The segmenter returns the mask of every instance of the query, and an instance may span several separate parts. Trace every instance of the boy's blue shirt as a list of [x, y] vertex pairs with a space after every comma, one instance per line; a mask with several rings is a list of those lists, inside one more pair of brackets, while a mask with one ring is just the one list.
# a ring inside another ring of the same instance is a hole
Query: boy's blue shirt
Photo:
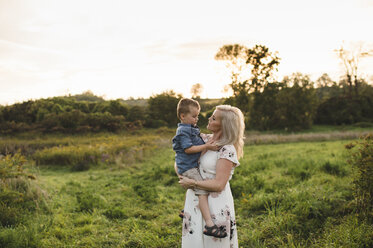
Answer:
[[186, 171], [193, 168], [198, 167], [198, 161], [201, 154], [199, 151], [199, 153], [187, 154], [184, 150], [192, 146], [199, 145], [203, 145], [204, 142], [200, 135], [200, 130], [198, 126], [194, 126], [190, 124], [185, 124], [179, 123], [177, 128], [176, 133], [172, 140], [172, 145], [173, 149], [176, 153], [175, 158], [179, 175]]

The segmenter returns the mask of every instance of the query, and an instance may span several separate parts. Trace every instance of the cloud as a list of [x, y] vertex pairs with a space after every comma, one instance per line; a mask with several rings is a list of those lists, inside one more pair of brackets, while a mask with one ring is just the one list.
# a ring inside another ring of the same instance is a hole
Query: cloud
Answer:
[[56, 50], [52, 49], [44, 48], [33, 46], [27, 44], [23, 44], [18, 42], [9, 41], [9, 40], [0, 39], [0, 49], [4, 50], [7, 49], [21, 49], [30, 51], [35, 52], [47, 53], [59, 55], [63, 55], [63, 52]]
[[198, 40], [186, 42], [174, 42], [162, 41], [149, 45], [148, 45], [143, 48], [149, 57], [155, 59], [157, 58], [167, 60], [165, 59], [180, 60], [213, 60], [215, 54], [221, 46], [225, 44], [221, 39], [217, 38], [214, 40]]
[[368, 7], [373, 7], [373, 1], [371, 0], [360, 0], [358, 1], [361, 8], [362, 6], [363, 8]]

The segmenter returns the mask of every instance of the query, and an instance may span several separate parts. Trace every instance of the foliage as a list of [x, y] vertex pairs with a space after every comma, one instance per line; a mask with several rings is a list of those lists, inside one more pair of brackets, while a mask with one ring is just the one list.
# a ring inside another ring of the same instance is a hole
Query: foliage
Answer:
[[250, 98], [249, 95], [252, 92], [258, 92], [263, 89], [268, 82], [272, 79], [273, 72], [276, 71], [280, 60], [276, 53], [270, 52], [268, 48], [262, 45], [257, 45], [252, 48], [247, 48], [244, 46], [237, 44], [232, 45], [225, 45], [219, 49], [218, 53], [215, 55], [215, 59], [225, 61], [228, 68], [231, 74], [231, 81], [230, 86], [233, 92], [234, 105], [240, 108], [245, 113], [249, 111]]
[[262, 130], [277, 129], [294, 130], [298, 130], [310, 128], [312, 124], [315, 111], [316, 96], [313, 85], [308, 76], [298, 73], [285, 78], [281, 83], [268, 83], [264, 88], [263, 92], [253, 92], [254, 100], [252, 109], [250, 112], [250, 119], [249, 124], [251, 128]]
[[251, 72], [252, 76], [251, 79], [251, 83], [255, 91], [260, 91], [272, 78], [274, 71], [277, 71], [277, 67], [280, 63], [280, 59], [277, 55], [277, 52], [274, 53], [270, 52], [268, 48], [262, 45], [256, 45], [252, 48], [247, 50], [247, 59], [246, 63], [252, 65]]
[[357, 98], [359, 94], [360, 82], [361, 79], [358, 73], [360, 60], [365, 57], [371, 57], [373, 54], [373, 50], [368, 48], [364, 48], [362, 44], [351, 44], [353, 48], [347, 49], [343, 45], [336, 51], [338, 55], [344, 66], [345, 72], [345, 76], [347, 83], [348, 88], [347, 95], [350, 99], [353, 95]]
[[167, 91], [160, 94], [155, 95], [149, 98], [148, 103], [148, 113], [149, 117], [145, 125], [148, 127], [155, 127], [166, 126], [175, 127], [178, 122], [176, 111], [177, 105], [182, 96], [180, 95], [176, 95], [176, 93], [172, 91]]
[[[136, 149], [133, 153], [124, 153], [124, 160], [114, 160], [113, 164], [95, 167], [87, 171], [76, 172], [69, 169], [71, 165], [56, 167], [40, 167], [39, 176], [44, 188], [51, 196], [50, 212], [32, 214], [32, 221], [23, 218], [19, 219], [22, 225], [0, 227], [0, 246], [8, 247], [180, 247], [182, 220], [177, 216], [183, 205], [185, 191], [178, 185], [173, 166], [174, 153], [168, 145], [173, 134], [173, 129], [162, 128], [155, 131], [160, 136], [149, 136], [155, 130], [137, 132], [134, 136], [126, 134], [101, 134], [74, 136], [50, 135], [42, 137], [46, 144], [64, 144], [60, 147], [72, 147], [84, 152], [90, 143], [93, 149], [101, 149], [94, 144], [100, 144], [104, 151], [109, 151], [117, 145]], [[363, 220], [356, 221], [354, 210], [354, 193], [350, 178], [351, 168], [346, 163], [345, 145], [348, 141], [324, 141], [322, 142], [302, 142], [273, 145], [263, 145], [245, 146], [245, 155], [230, 181], [235, 203], [239, 242], [241, 247], [323, 247], [335, 244], [344, 247], [368, 247], [372, 244], [371, 225]], [[157, 150], [151, 149], [149, 153], [143, 152], [145, 147], [153, 147], [147, 140], [153, 140], [157, 145]], [[21, 239], [29, 245], [22, 245]], [[17, 138], [22, 141], [26, 136]], [[15, 138], [6, 142], [15, 142]], [[125, 162], [132, 159], [130, 164]]]
[[[313, 122], [317, 124], [340, 125], [362, 123], [366, 126], [373, 122], [373, 87], [366, 83], [363, 79], [359, 80], [359, 96], [351, 98], [347, 96], [347, 85], [343, 80], [337, 85], [326, 73], [316, 80], [317, 88], [313, 88], [308, 76], [297, 73], [284, 78], [282, 82], [271, 82], [272, 74], [263, 69], [257, 68], [255, 73], [263, 72], [269, 78], [264, 82], [261, 78], [262, 84], [255, 90], [248, 79], [242, 80], [237, 77], [238, 83], [234, 85], [234, 95], [224, 99], [199, 99], [201, 110], [199, 125], [204, 128], [207, 124], [209, 115], [216, 105], [227, 104], [238, 106], [245, 114], [245, 126], [260, 130], [280, 129], [295, 130], [310, 128]], [[165, 126], [175, 127], [178, 120], [176, 116], [176, 109], [177, 103], [181, 96], [172, 91], [167, 91], [147, 99], [111, 100], [107, 101], [88, 92], [81, 95], [49, 98], [15, 104], [8, 106], [0, 106], [0, 133], [6, 135], [13, 135], [17, 133], [36, 131], [46, 133], [96, 133], [104, 131], [113, 132], [132, 131], [141, 129], [145, 127], [156, 128]], [[238, 53], [251, 50], [237, 46], [225, 47], [226, 54], [221, 54], [220, 59], [231, 60], [232, 65], [242, 63], [249, 66], [246, 62], [250, 57], [253, 61], [260, 60], [266, 53], [263, 47], [258, 50], [253, 49], [259, 54], [252, 51], [250, 56], [245, 53], [241, 54]], [[314, 110], [315, 106], [317, 110], [315, 115]]]
[[356, 200], [357, 208], [358, 213], [364, 218], [367, 218], [373, 224], [373, 134], [369, 134], [361, 139], [357, 144], [352, 144], [346, 145], [346, 148], [350, 149], [355, 146], [356, 147], [349, 162], [353, 169], [353, 183], [354, 195]]
[[141, 160], [141, 157], [146, 153], [153, 150], [158, 145], [155, 140], [159, 140], [159, 136], [148, 135], [140, 137], [134, 136], [112, 136], [99, 138], [86, 138], [84, 142], [72, 143], [63, 146], [56, 143], [56, 146], [41, 149], [36, 151], [32, 156], [37, 165], [67, 166], [71, 166], [73, 170], [81, 171], [89, 169], [92, 165], [121, 163], [130, 164], [137, 160]]
[[373, 122], [373, 95], [369, 96], [361, 96], [358, 98], [350, 98], [342, 96], [340, 97], [333, 97], [326, 100], [319, 105], [317, 109], [317, 115], [316, 113], [315, 123], [320, 124], [329, 124], [334, 125], [351, 124], [361, 122], [366, 122], [368, 121]]
[[14, 155], [9, 155], [0, 158], [0, 213], [1, 211], [0, 220], [0, 226], [15, 226], [22, 222], [27, 214], [31, 212], [35, 212], [40, 207], [46, 208], [45, 200], [45, 196], [43, 192], [36, 183], [31, 181], [37, 179], [34, 175], [25, 170], [24, 166], [27, 161], [23, 156], [18, 153]]
[[[354, 221], [351, 206], [353, 195], [349, 179], [350, 168], [346, 166], [343, 146], [346, 141], [336, 141], [275, 145], [245, 146], [245, 156], [235, 171], [231, 184], [235, 201], [240, 247], [322, 247], [326, 244], [336, 243], [345, 246], [368, 247], [371, 241], [368, 234], [372, 226]], [[43, 177], [49, 184], [49, 189], [60, 193], [54, 195], [54, 220], [48, 231], [40, 233], [42, 248], [55, 245], [64, 246], [79, 246], [102, 247], [106, 246], [117, 247], [180, 247], [181, 230], [181, 221], [177, 215], [182, 206], [185, 193], [178, 184], [172, 164], [173, 152], [168, 148], [161, 148], [157, 153], [138, 164], [119, 170], [109, 170], [105, 168], [93, 169], [88, 172], [76, 173], [64, 170], [41, 170]], [[352, 226], [348, 235], [343, 229]], [[340, 174], [335, 171], [344, 171], [348, 174]], [[59, 179], [59, 184], [52, 183]], [[79, 201], [77, 195], [81, 197]]]
[[197, 100], [200, 99], [201, 94], [203, 90], [203, 85], [199, 83], [192, 85], [190, 92], [192, 94], [192, 98], [196, 98]]
[[94, 95], [93, 92], [89, 91], [87, 91], [80, 94], [75, 95], [71, 96], [70, 94], [67, 98], [76, 99], [74, 100], [80, 101], [97, 102], [102, 102], [106, 101], [102, 97]]
[[138, 106], [134, 106], [129, 109], [127, 117], [127, 120], [131, 122], [140, 121], [143, 123], [146, 121], [146, 109], [144, 107]]
[[323, 102], [328, 99], [332, 97], [337, 97], [343, 94], [343, 89], [339, 87], [336, 82], [331, 79], [328, 74], [325, 73], [321, 76], [315, 81], [316, 85], [316, 94], [319, 101], [319, 102]]
[[145, 120], [145, 112], [144, 108], [139, 106], [129, 107], [120, 100], [114, 100], [106, 101], [100, 98], [90, 94], [65, 97], [58, 97], [18, 103], [8, 106], [4, 106], [0, 108], [0, 133], [7, 134], [11, 134], [17, 132], [23, 132], [33, 130], [37, 130], [45, 132], [53, 132], [57, 131], [70, 133], [94, 131], [94, 132], [103, 131], [108, 131], [115, 132], [123, 130], [131, 130], [141, 128]]

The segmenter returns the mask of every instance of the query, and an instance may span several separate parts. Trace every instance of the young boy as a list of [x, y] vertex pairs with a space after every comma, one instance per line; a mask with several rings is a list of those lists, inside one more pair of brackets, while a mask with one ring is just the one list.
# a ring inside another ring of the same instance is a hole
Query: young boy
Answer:
[[[207, 150], [217, 150], [220, 148], [214, 144], [208, 143], [205, 144], [200, 135], [200, 131], [197, 125], [198, 117], [200, 110], [200, 106], [198, 102], [192, 99], [184, 98], [179, 101], [177, 108], [177, 115], [181, 122], [178, 126], [176, 133], [172, 140], [173, 145], [173, 149], [176, 153], [175, 157], [178, 174], [201, 182], [204, 179], [200, 176], [198, 161], [201, 153]], [[206, 229], [210, 229], [214, 226], [209, 209], [208, 202], [208, 192], [200, 189], [194, 189], [195, 193], [199, 199], [199, 207], [206, 224]]]

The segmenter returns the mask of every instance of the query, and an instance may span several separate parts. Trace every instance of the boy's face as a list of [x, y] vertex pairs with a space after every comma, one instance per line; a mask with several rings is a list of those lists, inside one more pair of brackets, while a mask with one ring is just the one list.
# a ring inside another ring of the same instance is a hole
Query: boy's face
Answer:
[[196, 125], [198, 121], [198, 117], [200, 110], [196, 107], [190, 106], [189, 109], [190, 110], [189, 113], [183, 114], [180, 115], [181, 123], [186, 124]]

